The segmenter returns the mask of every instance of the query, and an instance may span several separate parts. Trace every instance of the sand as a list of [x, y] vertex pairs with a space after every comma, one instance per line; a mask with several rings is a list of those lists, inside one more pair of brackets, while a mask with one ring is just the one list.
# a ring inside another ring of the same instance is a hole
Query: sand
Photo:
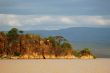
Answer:
[[98, 59], [90, 60], [86, 60], [76, 59], [68, 60], [64, 59], [54, 60], [56, 59], [52, 60], [51, 59], [49, 60], [50, 59], [42, 60], [44, 59], [36, 60], [0, 60], [0, 73], [110, 73], [110, 59], [108, 58], [109, 59], [105, 58], [96, 58]]

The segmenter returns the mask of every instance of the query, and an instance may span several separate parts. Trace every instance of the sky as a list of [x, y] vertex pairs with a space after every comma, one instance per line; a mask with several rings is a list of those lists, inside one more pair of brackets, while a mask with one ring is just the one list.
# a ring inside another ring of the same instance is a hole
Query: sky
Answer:
[[0, 0], [0, 30], [8, 30], [14, 27], [19, 28], [17, 29], [28, 30], [56, 30], [69, 28], [74, 27], [99, 27], [110, 28], [110, 0]]

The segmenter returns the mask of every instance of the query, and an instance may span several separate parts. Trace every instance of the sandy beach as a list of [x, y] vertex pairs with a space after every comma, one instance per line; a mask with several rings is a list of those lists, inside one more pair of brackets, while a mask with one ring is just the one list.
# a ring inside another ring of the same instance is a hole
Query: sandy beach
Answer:
[[54, 60], [49, 59], [43, 60], [44, 59], [36, 60], [0, 60], [0, 73], [110, 73], [110, 59], [108, 58], [109, 59], [105, 58], [99, 58], [95, 59], [89, 60], [76, 59], [72, 59], [68, 60], [64, 59]]

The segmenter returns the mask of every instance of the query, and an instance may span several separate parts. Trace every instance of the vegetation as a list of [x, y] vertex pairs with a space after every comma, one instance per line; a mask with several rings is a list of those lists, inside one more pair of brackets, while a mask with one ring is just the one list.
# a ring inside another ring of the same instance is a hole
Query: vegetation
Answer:
[[42, 59], [51, 58], [72, 58], [79, 57], [87, 55], [92, 55], [90, 50], [87, 48], [86, 48], [83, 50], [79, 51], [79, 52], [74, 50], [69, 42], [62, 36], [50, 36], [46, 38], [41, 37], [40, 35], [34, 34], [23, 34], [23, 31], [21, 30], [16, 29], [18, 28], [12, 28], [11, 30], [6, 33], [2, 32], [0, 32], [0, 58], [15, 58], [19, 59], [24, 58], [30, 58], [28, 59], [33, 58], [33, 59], [38, 58], [44, 58]]

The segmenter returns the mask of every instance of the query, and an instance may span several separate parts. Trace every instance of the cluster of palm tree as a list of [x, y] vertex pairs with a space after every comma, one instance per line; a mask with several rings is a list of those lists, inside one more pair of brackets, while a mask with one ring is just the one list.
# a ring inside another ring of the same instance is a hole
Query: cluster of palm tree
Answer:
[[37, 53], [38, 55], [42, 55], [45, 60], [45, 55], [52, 55], [59, 56], [72, 55], [74, 51], [72, 48], [71, 44], [63, 37], [61, 36], [50, 36], [46, 38], [41, 37], [40, 35], [34, 34], [24, 34], [23, 31], [19, 30], [16, 28], [12, 28], [10, 31], [6, 32], [0, 32], [0, 57], [6, 56], [7, 57], [16, 56], [20, 56], [26, 54], [30, 54]]

